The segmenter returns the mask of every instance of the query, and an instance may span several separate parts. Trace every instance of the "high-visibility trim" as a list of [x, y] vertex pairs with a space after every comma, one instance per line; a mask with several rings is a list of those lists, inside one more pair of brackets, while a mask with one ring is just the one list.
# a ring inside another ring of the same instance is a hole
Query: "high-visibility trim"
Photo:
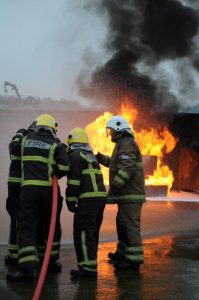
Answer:
[[[52, 246], [54, 247], [55, 246], [60, 246], [60, 242], [53, 242]], [[47, 244], [47, 241], [46, 242]]]
[[58, 169], [62, 171], [69, 171], [70, 167], [69, 169], [69, 166], [66, 166], [58, 164], [57, 165]]
[[82, 172], [83, 176], [85, 174], [95, 173], [96, 174], [100, 174], [98, 175], [102, 174], [101, 170], [97, 169], [84, 169]]
[[81, 152], [80, 153], [81, 158], [82, 157], [87, 161], [88, 161], [85, 155]]
[[97, 268], [94, 269], [94, 268], [85, 267], [84, 265], [83, 269], [89, 271], [93, 272], [97, 272]]
[[26, 140], [27, 136], [26, 136], [22, 138], [21, 149], [21, 169], [22, 181], [23, 183], [24, 177], [24, 172], [23, 163], [23, 159], [22, 161], [24, 151], [24, 147]]
[[67, 184], [79, 186], [80, 184], [80, 180], [68, 179]]
[[20, 249], [19, 250], [19, 254], [22, 254], [28, 252], [35, 251], [36, 253], [36, 248], [33, 246], [26, 246], [28, 247], [24, 247]]
[[8, 181], [11, 182], [21, 183], [22, 181], [22, 179], [18, 177], [8, 177]]
[[143, 163], [141, 162], [136, 162], [136, 166], [139, 167], [143, 167]]
[[86, 192], [88, 193], [84, 193], [80, 194], [79, 198], [86, 198], [89, 197], [87, 198], [92, 197], [106, 197], [106, 192]]
[[11, 154], [10, 157], [11, 160], [21, 160], [21, 156], [16, 156]]
[[141, 246], [135, 246], [131, 247], [126, 247], [125, 250], [126, 253], [139, 252], [143, 253], [143, 247]]
[[127, 200], [131, 201], [132, 200], [139, 200], [137, 201], [141, 200], [145, 200], [145, 194], [128, 194], [130, 195], [118, 196], [112, 196], [107, 198], [110, 200], [123, 200], [121, 201]]
[[57, 163], [53, 160], [52, 162], [49, 158], [47, 158], [40, 156], [23, 156], [22, 159], [23, 163], [25, 161], [37, 161], [42, 162], [47, 164], [52, 163], [52, 164], [56, 164]]
[[144, 260], [144, 256], [142, 255], [132, 255], [126, 254], [126, 258], [131, 261], [134, 262], [143, 262]]
[[[41, 186], [52, 186], [52, 173], [53, 169], [52, 166], [55, 165], [56, 165], [56, 161], [54, 159], [54, 155], [57, 144], [55, 143], [52, 144], [49, 151], [49, 156], [50, 157], [46, 158], [42, 156], [24, 156], [24, 146], [26, 141], [26, 137], [25, 136], [22, 140], [21, 150], [22, 156], [22, 160], [21, 158], [22, 164], [22, 186], [30, 185]], [[24, 170], [23, 165], [25, 161], [35, 161], [42, 162], [48, 165], [48, 180], [24, 180]], [[61, 165], [60, 165], [58, 167], [65, 170], [66, 167], [66, 169], [69, 168]]]
[[90, 260], [86, 261], [82, 261], [78, 263], [80, 267], [81, 266], [85, 265], [92, 266], [96, 266], [97, 264], [97, 260]]
[[59, 252], [59, 250], [52, 250], [51, 253], [52, 257], [54, 255], [57, 255]]
[[86, 233], [87, 232], [83, 231], [81, 233], [81, 243], [82, 249], [84, 260], [84, 261], [88, 261], [89, 259], [88, 260], [88, 255], [86, 241]]
[[122, 185], [124, 185], [125, 181], [125, 180], [117, 175], [114, 177], [114, 179], [115, 181]]
[[15, 135], [18, 136], [23, 137], [23, 134], [19, 132]]
[[14, 253], [9, 253], [9, 257], [14, 259], [18, 259], [18, 254]]
[[21, 264], [21, 263], [33, 261], [33, 262], [37, 261], [37, 256], [35, 255], [29, 255], [31, 256], [22, 257], [24, 258], [19, 258], [18, 263]]
[[[59, 250], [52, 250], [50, 254], [52, 256], [54, 256], [58, 254], [59, 252]], [[40, 251], [39, 256], [42, 257], [46, 254], [45, 253], [41, 253]]]
[[18, 250], [18, 245], [9, 244], [7, 245], [8, 249], [9, 250]]
[[45, 186], [52, 186], [52, 182], [39, 180], [23, 180], [22, 185], [23, 186], [30, 185]]
[[49, 158], [48, 169], [48, 175], [49, 181], [51, 184], [52, 186], [52, 174], [53, 170], [52, 166], [53, 164], [55, 165], [56, 163], [54, 159], [54, 156], [55, 150], [57, 146], [56, 142], [55, 144], [54, 142], [53, 144], [50, 148], [49, 155], [48, 160]]
[[120, 169], [118, 172], [118, 176], [119, 175], [124, 179], [128, 180], [130, 176], [129, 177], [128, 173], [123, 170]]
[[66, 202], [75, 202], [76, 204], [77, 200], [77, 197], [71, 197], [73, 196], [69, 197], [67, 195], [66, 200]]
[[20, 139], [16, 137], [16, 138], [11, 141], [13, 142], [18, 142], [19, 140]]
[[[98, 190], [97, 182], [96, 181], [96, 177], [94, 173], [92, 172], [91, 171], [90, 175], [93, 187], [94, 192], [97, 192]], [[90, 170], [94, 169], [92, 168], [92, 164], [89, 163], [88, 165]]]

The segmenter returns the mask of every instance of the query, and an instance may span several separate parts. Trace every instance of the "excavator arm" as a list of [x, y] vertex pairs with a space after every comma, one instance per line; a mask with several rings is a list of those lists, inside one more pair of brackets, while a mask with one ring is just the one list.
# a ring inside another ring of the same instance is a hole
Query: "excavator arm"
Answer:
[[20, 94], [15, 84], [11, 83], [7, 81], [5, 81], [4, 86], [4, 90], [7, 94], [8, 93], [7, 86], [8, 86], [12, 87], [10, 88], [14, 90], [18, 98], [21, 98]]

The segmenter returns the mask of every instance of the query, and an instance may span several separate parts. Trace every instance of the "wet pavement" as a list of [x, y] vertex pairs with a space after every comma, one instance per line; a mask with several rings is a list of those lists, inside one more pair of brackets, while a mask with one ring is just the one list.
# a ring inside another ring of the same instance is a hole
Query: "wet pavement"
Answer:
[[[79, 281], [70, 279], [70, 270], [76, 268], [76, 259], [72, 245], [63, 245], [61, 251], [62, 273], [57, 275], [47, 274], [45, 285], [40, 299], [62, 299], [109, 300], [120, 299], [129, 300], [133, 299], [138, 300], [168, 300], [199, 299], [199, 203], [191, 203], [181, 202], [175, 203], [148, 201], [143, 208], [142, 221], [142, 228], [145, 262], [141, 267], [139, 272], [131, 271], [115, 271], [113, 265], [109, 264], [107, 260], [107, 254], [115, 248], [116, 242], [101, 242], [99, 246], [98, 261], [98, 275], [97, 279], [91, 278], [83, 278]], [[23, 284], [7, 282], [5, 278], [8, 267], [2, 263], [0, 270], [0, 285], [18, 294], [19, 299], [27, 300], [32, 299], [36, 282]], [[0, 248], [0, 258], [2, 262], [6, 251], [5, 245]]]

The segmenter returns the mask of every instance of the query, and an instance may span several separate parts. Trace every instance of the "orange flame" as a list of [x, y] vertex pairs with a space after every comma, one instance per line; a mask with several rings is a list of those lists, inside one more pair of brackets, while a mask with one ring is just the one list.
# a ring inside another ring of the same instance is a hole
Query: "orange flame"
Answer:
[[[119, 114], [125, 117], [131, 126], [132, 130], [134, 131], [135, 139], [139, 146], [141, 151], [142, 155], [153, 155], [158, 156], [157, 167], [153, 175], [145, 179], [145, 185], [164, 185], [168, 186], [169, 191], [174, 181], [174, 177], [172, 172], [167, 165], [163, 165], [162, 162], [163, 155], [172, 151], [176, 144], [176, 140], [170, 133], [167, 128], [151, 128], [147, 130], [143, 128], [141, 131], [137, 131], [133, 130], [133, 123], [134, 125], [137, 117], [138, 110], [125, 98], [121, 105]], [[110, 112], [105, 112], [104, 114], [99, 116], [94, 122], [86, 126], [86, 130], [89, 137], [89, 141], [95, 153], [100, 152], [107, 155], [111, 156], [114, 146], [110, 138], [106, 136], [106, 131], [105, 129], [107, 121], [114, 115]], [[104, 183], [108, 186], [108, 169], [102, 166], [102, 170], [104, 178]]]

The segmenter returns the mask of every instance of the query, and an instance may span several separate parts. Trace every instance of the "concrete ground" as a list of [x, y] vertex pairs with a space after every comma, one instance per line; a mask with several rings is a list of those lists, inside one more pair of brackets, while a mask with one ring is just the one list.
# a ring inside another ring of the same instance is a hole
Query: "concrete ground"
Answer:
[[[116, 242], [108, 242], [100, 243], [98, 257], [98, 275], [97, 279], [89, 278], [83, 278], [79, 281], [70, 279], [70, 270], [76, 268], [76, 260], [74, 250], [72, 245], [63, 245], [61, 251], [61, 260], [63, 268], [62, 273], [56, 275], [48, 274], [45, 283], [40, 299], [59, 300], [63, 299], [100, 300], [111, 300], [120, 299], [129, 300], [133, 299], [138, 300], [199, 300], [199, 203], [178, 202], [174, 204], [166, 202], [149, 201], [144, 205], [142, 218], [143, 222], [142, 230], [145, 262], [141, 267], [139, 272], [131, 271], [115, 271], [113, 265], [109, 264], [107, 260], [107, 254], [115, 248]], [[1, 245], [0, 250], [1, 267], [0, 270], [0, 284], [1, 290], [0, 299], [21, 299], [28, 300], [32, 298], [36, 284], [36, 280], [33, 284], [28, 283], [24, 284], [6, 282], [6, 275], [8, 267], [4, 265], [3, 260], [6, 253], [6, 247]], [[17, 298], [13, 296], [1, 297], [3, 294], [3, 288], [18, 295]]]

